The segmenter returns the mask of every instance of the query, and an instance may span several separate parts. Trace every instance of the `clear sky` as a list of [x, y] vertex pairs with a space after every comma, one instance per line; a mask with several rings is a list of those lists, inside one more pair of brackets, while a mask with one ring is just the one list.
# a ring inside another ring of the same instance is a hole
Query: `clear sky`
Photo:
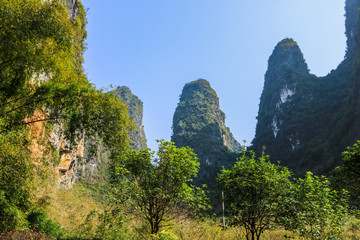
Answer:
[[290, 37], [297, 41], [312, 72], [319, 76], [324, 76], [337, 66], [343, 59], [345, 53], [344, 0], [128, 0], [81, 0], [88, 11], [88, 29], [87, 49], [85, 56], [85, 70], [90, 81], [100, 88], [104, 88], [110, 85], [119, 86], [127, 86], [144, 102], [144, 125], [149, 147], [156, 151], [157, 145], [154, 139], [170, 140], [171, 134], [172, 118], [183, 87], [185, 83], [202, 78], [207, 79], [219, 96], [221, 109], [226, 113], [226, 124], [239, 142], [246, 140], [248, 145], [254, 137], [259, 101], [263, 86], [268, 59], [277, 43], [286, 37]]

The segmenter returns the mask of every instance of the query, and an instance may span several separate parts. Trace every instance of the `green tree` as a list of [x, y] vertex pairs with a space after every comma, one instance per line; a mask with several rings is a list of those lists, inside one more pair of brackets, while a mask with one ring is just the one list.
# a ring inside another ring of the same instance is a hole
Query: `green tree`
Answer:
[[178, 148], [172, 143], [161, 140], [159, 143], [159, 148], [157, 153], [157, 157], [154, 157], [154, 153], [149, 150], [133, 151], [129, 151], [125, 159], [118, 163], [113, 174], [113, 180], [122, 183], [127, 182], [121, 186], [128, 185], [128, 192], [124, 194], [129, 194], [131, 206], [138, 209], [150, 226], [150, 230], [152, 234], [158, 233], [163, 222], [173, 215], [178, 215], [184, 213], [192, 213], [198, 209], [203, 209], [207, 207], [205, 193], [199, 188], [195, 188], [191, 183], [199, 169], [199, 163], [196, 156], [190, 148], [186, 147]]
[[[104, 144], [115, 149], [124, 149], [127, 141], [127, 134], [125, 130], [130, 127], [126, 106], [112, 93], [104, 93], [100, 90], [96, 90], [88, 81], [81, 66], [84, 47], [86, 16], [82, 3], [78, 1], [78, 10], [74, 18], [70, 19], [64, 1], [56, 0], [52, 1], [32, 0], [1, 0], [0, 9], [0, 20], [2, 24], [0, 28], [0, 101], [0, 134], [18, 127], [29, 125], [35, 122], [61, 121], [66, 130], [66, 135], [69, 140], [73, 140], [85, 130], [87, 136], [97, 136], [104, 139]], [[35, 111], [44, 112], [43, 117], [37, 118], [31, 118]]]
[[291, 184], [289, 178], [291, 175], [290, 171], [286, 168], [273, 164], [269, 162], [269, 156], [263, 154], [257, 160], [255, 155], [252, 151], [248, 152], [244, 152], [232, 168], [227, 170], [223, 169], [217, 178], [218, 182], [222, 187], [224, 191], [226, 206], [226, 214], [231, 225], [235, 225], [244, 226], [246, 233], [246, 239], [260, 239], [261, 234], [267, 229], [281, 216], [281, 204], [286, 195], [290, 190]]
[[[34, 193], [32, 184], [34, 176], [39, 172], [34, 164], [39, 159], [32, 159], [28, 148], [32, 139], [29, 133], [29, 126], [35, 122], [51, 123], [46, 125], [49, 133], [52, 123], [61, 123], [67, 139], [73, 142], [85, 133], [88, 138], [95, 137], [102, 140], [104, 145], [114, 154], [125, 150], [128, 145], [127, 131], [131, 126], [125, 105], [111, 93], [105, 93], [100, 90], [96, 90], [88, 81], [83, 71], [82, 65], [82, 56], [84, 45], [86, 18], [84, 8], [79, 0], [77, 15], [70, 19], [64, 1], [56, 0], [51, 1], [35, 0], [0, 0], [0, 134], [0, 232], [27, 227], [26, 215], [30, 213], [34, 207], [32, 200]], [[34, 113], [41, 113], [38, 117], [34, 117]], [[47, 165], [52, 164], [48, 158]], [[97, 141], [92, 141], [94, 146]]]
[[340, 192], [345, 188], [349, 193], [349, 203], [350, 209], [356, 211], [360, 209], [360, 142], [359, 140], [352, 146], [347, 148], [347, 151], [342, 152], [342, 165], [334, 169], [331, 176], [331, 184], [333, 188]]
[[0, 209], [0, 232], [8, 231], [20, 228], [26, 227], [26, 213], [31, 207], [31, 200], [32, 187], [31, 182], [33, 178], [32, 173], [34, 166], [30, 161], [30, 153], [26, 146], [27, 146], [27, 138], [26, 133], [18, 131], [11, 131], [4, 134], [0, 135]]
[[[342, 232], [342, 228], [346, 214], [347, 203], [346, 198], [340, 197], [336, 191], [331, 190], [329, 181], [323, 175], [322, 177], [314, 176], [311, 172], [307, 172], [305, 178], [299, 179], [293, 184], [291, 192], [286, 202], [287, 208], [287, 213], [282, 220], [282, 222], [287, 229], [299, 231], [300, 235], [310, 239], [321, 239], [338, 238], [338, 235]], [[346, 196], [346, 194], [342, 194], [342, 196]]]

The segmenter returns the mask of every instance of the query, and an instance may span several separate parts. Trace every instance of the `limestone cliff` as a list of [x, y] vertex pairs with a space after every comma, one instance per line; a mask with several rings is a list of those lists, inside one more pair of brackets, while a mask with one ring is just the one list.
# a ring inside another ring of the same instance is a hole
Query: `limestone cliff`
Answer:
[[[83, 157], [78, 159], [77, 164], [77, 168], [76, 170], [75, 179], [80, 179], [83, 183], [88, 184], [94, 181], [102, 181], [108, 177], [107, 168], [109, 164], [109, 152], [104, 147], [101, 143], [101, 140], [98, 140], [99, 144], [96, 145], [96, 149], [90, 149], [91, 142], [94, 141], [91, 139], [86, 139], [84, 144], [84, 148]], [[112, 91], [116, 95], [127, 105], [128, 112], [131, 120], [133, 120], [135, 125], [133, 130], [128, 133], [130, 140], [130, 148], [134, 150], [143, 150], [147, 148], [145, 133], [143, 123], [143, 104], [141, 100], [131, 92], [129, 88], [125, 86], [121, 86]]]
[[135, 129], [129, 133], [129, 137], [131, 141], [130, 143], [132, 150], [143, 150], [147, 148], [146, 139], [143, 123], [143, 103], [138, 97], [134, 95], [128, 87], [124, 86], [120, 86], [113, 92], [118, 95], [127, 106], [128, 111], [130, 118], [134, 121], [135, 125]]
[[208, 81], [200, 79], [189, 83], [184, 86], [181, 96], [173, 117], [173, 124], [172, 126], [173, 132], [171, 140], [179, 147], [188, 146], [193, 149], [199, 158], [200, 164], [200, 169], [197, 181], [198, 184], [208, 184], [209, 188], [215, 188], [215, 179], [217, 174], [223, 166], [231, 166], [235, 161], [237, 154], [241, 150], [241, 146], [234, 138], [229, 129], [225, 125], [225, 113], [220, 109], [219, 100], [216, 93], [211, 87]]
[[277, 45], [269, 59], [267, 71], [265, 75], [265, 81], [258, 112], [256, 132], [253, 142], [253, 148], [259, 153], [264, 145], [268, 147], [266, 151], [274, 162], [278, 161], [294, 170], [296, 174], [301, 175], [308, 171], [312, 171], [318, 174], [326, 174], [340, 163], [341, 153], [348, 146], [353, 144], [360, 137], [359, 110], [360, 104], [359, 59], [359, 23], [358, 10], [360, 6], [360, 0], [346, 0], [346, 22], [347, 52], [344, 60], [338, 67], [325, 77], [317, 77], [309, 73], [307, 66], [300, 50], [295, 41], [291, 39], [285, 39]]
[[[64, 125], [59, 121], [53, 124], [45, 125], [42, 121], [34, 123], [30, 127], [30, 132], [33, 137], [33, 140], [30, 146], [30, 149], [34, 157], [39, 158], [47, 157], [47, 158], [52, 159], [54, 165], [55, 171], [58, 176], [58, 183], [65, 188], [70, 188], [77, 178], [77, 169], [84, 155], [84, 148], [85, 132], [78, 133], [74, 143], [67, 140], [65, 132]], [[82, 4], [77, 0], [67, 0], [65, 3], [69, 13], [69, 18], [73, 20], [78, 19], [81, 24], [77, 37], [77, 41], [75, 44], [79, 44], [79, 53], [76, 57], [79, 63], [82, 64], [82, 53], [84, 46], [84, 42], [86, 35], [85, 26], [86, 22], [85, 17], [85, 11]], [[44, 116], [48, 115], [50, 110], [36, 111], [33, 116], [28, 118], [34, 120], [45, 118]], [[49, 78], [43, 78], [42, 81], [47, 81]]]

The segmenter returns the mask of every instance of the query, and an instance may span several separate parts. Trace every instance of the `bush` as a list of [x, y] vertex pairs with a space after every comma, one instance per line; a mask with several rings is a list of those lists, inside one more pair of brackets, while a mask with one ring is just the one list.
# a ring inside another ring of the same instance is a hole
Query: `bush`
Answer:
[[178, 240], [178, 237], [172, 233], [170, 232], [166, 232], [162, 231], [164, 232], [159, 232], [158, 234], [154, 235], [153, 234], [151, 240]]
[[345, 192], [340, 195], [337, 192], [330, 189], [330, 184], [326, 177], [322, 176], [322, 177], [315, 176], [310, 172], [308, 172], [304, 179], [298, 179], [293, 185], [288, 201], [285, 203], [288, 207], [288, 214], [282, 219], [285, 227], [290, 230], [297, 230], [301, 236], [311, 239], [338, 239], [340, 234], [344, 231], [344, 222], [346, 217], [347, 201]]
[[260, 239], [261, 234], [266, 230], [270, 228], [282, 214], [282, 204], [291, 188], [290, 178], [291, 172], [286, 168], [271, 163], [268, 156], [264, 154], [257, 159], [253, 151], [248, 152], [244, 152], [232, 168], [228, 170], [223, 169], [217, 180], [223, 189], [227, 206], [224, 213], [227, 214], [230, 225], [245, 227], [246, 239]]
[[64, 231], [62, 229], [60, 224], [50, 219], [48, 219], [46, 212], [43, 210], [38, 210], [40, 211], [30, 213], [28, 217], [29, 224], [30, 228], [43, 232], [51, 236], [56, 238], [60, 238], [64, 235]]

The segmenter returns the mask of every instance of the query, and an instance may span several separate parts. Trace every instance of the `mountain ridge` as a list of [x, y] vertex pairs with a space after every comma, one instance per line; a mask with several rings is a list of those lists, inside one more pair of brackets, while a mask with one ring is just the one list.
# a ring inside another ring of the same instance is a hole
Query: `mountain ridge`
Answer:
[[360, 26], [357, 10], [360, 6], [360, 0], [347, 0], [345, 8], [346, 12], [346, 23], [347, 49], [344, 60], [337, 67], [324, 77], [317, 77], [309, 72], [301, 51], [293, 39], [284, 39], [278, 43], [268, 61], [268, 67], [265, 77], [264, 86], [260, 101], [255, 136], [252, 142], [252, 148], [259, 153], [265, 145], [267, 149], [266, 153], [270, 154], [272, 162], [280, 161], [280, 163], [289, 167], [298, 175], [303, 175], [307, 171], [311, 171], [317, 174], [327, 174], [335, 167], [340, 164], [341, 152], [346, 150], [346, 146], [353, 144], [360, 136], [360, 126], [356, 121], [360, 116], [357, 110], [360, 106], [359, 95], [359, 74], [358, 70]]

